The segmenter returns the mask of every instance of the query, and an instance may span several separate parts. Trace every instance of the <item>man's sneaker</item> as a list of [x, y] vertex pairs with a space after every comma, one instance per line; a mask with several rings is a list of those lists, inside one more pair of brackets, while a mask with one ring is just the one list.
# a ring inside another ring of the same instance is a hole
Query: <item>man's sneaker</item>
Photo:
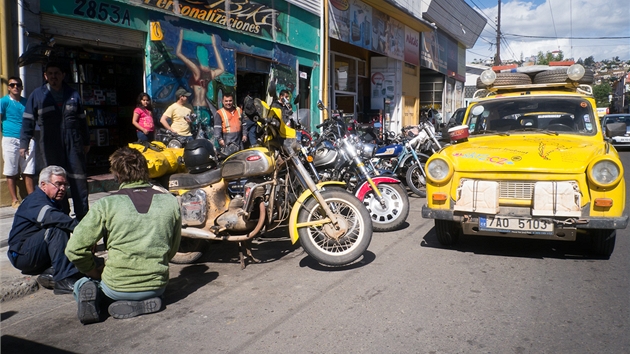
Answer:
[[108, 309], [109, 314], [114, 318], [119, 319], [124, 319], [134, 317], [139, 315], [153, 313], [159, 311], [162, 305], [161, 298], [157, 297], [139, 301], [117, 301], [111, 304]]
[[79, 290], [78, 299], [78, 318], [82, 324], [88, 324], [97, 322], [100, 320], [98, 302], [97, 303], [98, 291], [99, 291], [97, 285], [93, 281], [89, 281], [84, 283]]

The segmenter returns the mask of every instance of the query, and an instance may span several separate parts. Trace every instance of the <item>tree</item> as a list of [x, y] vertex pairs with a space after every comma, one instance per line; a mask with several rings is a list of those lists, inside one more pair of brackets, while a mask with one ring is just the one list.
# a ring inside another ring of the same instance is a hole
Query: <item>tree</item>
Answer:
[[593, 86], [593, 94], [596, 101], [598, 107], [609, 107], [609, 96], [612, 91], [610, 84], [606, 82], [598, 85]]
[[544, 55], [542, 51], [539, 51], [536, 57], [536, 63], [539, 65], [547, 65], [550, 63], [548, 62], [557, 61], [561, 61], [564, 59], [564, 55], [562, 51], [558, 51], [554, 53], [547, 51]]
[[584, 60], [584, 64], [586, 67], [590, 67], [594, 65], [595, 63], [594, 57], [592, 56], [590, 56]]

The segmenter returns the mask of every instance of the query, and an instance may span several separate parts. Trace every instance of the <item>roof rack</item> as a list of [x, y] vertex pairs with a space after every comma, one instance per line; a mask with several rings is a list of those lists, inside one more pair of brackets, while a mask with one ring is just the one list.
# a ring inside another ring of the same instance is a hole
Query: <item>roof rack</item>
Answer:
[[480, 98], [487, 97], [501, 93], [524, 91], [539, 91], [552, 89], [578, 93], [593, 96], [593, 90], [591, 86], [586, 84], [578, 84], [574, 82], [562, 82], [560, 83], [530, 84], [518, 85], [511, 85], [493, 86], [478, 90], [473, 94], [473, 98]]

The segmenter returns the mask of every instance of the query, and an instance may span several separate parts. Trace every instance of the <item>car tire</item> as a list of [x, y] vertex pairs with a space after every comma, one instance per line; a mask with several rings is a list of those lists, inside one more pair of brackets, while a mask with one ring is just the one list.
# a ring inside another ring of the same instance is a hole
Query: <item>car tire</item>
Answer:
[[528, 85], [532, 83], [530, 76], [524, 73], [497, 73], [496, 78], [493, 84], [487, 85], [482, 82], [480, 78], [477, 78], [476, 85], [477, 89], [485, 89], [494, 86], [520, 85]]
[[[535, 84], [555, 83], [568, 82], [569, 80], [566, 67], [561, 69], [548, 70], [543, 71], [535, 75], [533, 82]], [[586, 69], [583, 77], [576, 82], [583, 84], [591, 84], [594, 79], [594, 75], [592, 70]]]
[[606, 229], [602, 229], [600, 230], [595, 230], [591, 231], [591, 249], [594, 254], [604, 257], [609, 258], [614, 250], [616, 239], [616, 230]]
[[461, 229], [458, 223], [453, 221], [447, 220], [441, 220], [435, 219], [435, 230], [438, 242], [444, 246], [452, 246], [458, 243], [460, 236], [462, 233]]

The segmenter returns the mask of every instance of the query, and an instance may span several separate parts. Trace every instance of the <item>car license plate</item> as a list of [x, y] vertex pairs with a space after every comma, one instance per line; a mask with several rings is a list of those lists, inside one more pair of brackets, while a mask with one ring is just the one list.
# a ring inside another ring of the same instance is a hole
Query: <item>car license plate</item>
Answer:
[[630, 137], [615, 137], [614, 141], [615, 140], [619, 142], [626, 143], [630, 143]]
[[480, 216], [479, 221], [479, 227], [482, 231], [505, 232], [513, 233], [536, 234], [553, 234], [553, 223], [546, 220], [526, 218], [506, 217], [497, 217], [499, 216], [492, 217]]

